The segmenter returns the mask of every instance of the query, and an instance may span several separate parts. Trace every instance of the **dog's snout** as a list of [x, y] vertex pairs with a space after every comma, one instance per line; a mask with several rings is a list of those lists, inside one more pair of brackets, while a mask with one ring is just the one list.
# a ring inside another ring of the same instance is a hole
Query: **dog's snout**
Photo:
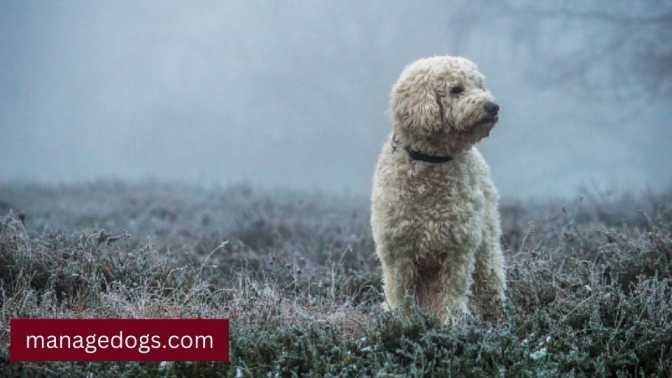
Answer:
[[499, 105], [491, 101], [489, 101], [484, 104], [484, 107], [486, 111], [486, 112], [493, 116], [498, 114], [499, 109], [500, 109]]

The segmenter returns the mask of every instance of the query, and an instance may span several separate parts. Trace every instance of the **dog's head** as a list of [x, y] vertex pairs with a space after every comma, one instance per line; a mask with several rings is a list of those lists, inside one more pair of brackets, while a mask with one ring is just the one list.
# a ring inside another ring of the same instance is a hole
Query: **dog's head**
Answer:
[[499, 107], [493, 96], [484, 86], [484, 77], [473, 62], [461, 57], [437, 56], [418, 60], [405, 68], [391, 91], [391, 108], [396, 130], [408, 143], [430, 143], [434, 150], [450, 153], [456, 153], [464, 150], [488, 135], [498, 120]]

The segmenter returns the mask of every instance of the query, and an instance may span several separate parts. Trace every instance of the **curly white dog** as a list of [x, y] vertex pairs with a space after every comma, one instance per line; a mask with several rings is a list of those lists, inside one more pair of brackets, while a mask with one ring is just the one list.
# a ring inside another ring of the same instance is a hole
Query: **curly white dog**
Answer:
[[372, 194], [372, 225], [377, 254], [383, 266], [384, 288], [387, 304], [392, 309], [401, 308], [408, 312], [414, 304], [427, 312], [435, 314], [445, 322], [452, 323], [473, 312], [485, 319], [502, 318], [506, 287], [503, 257], [500, 244], [500, 221], [497, 207], [498, 195], [490, 176], [489, 168], [474, 144], [488, 135], [498, 120], [499, 107], [494, 101], [494, 96], [484, 87], [484, 77], [473, 62], [461, 57], [438, 56], [419, 60], [406, 67], [391, 92], [391, 108], [393, 115], [393, 130], [385, 143], [377, 163]]

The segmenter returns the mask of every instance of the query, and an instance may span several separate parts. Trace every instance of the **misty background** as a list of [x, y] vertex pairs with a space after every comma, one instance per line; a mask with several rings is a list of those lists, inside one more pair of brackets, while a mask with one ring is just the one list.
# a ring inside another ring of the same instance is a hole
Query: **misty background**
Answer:
[[0, 181], [27, 180], [66, 182], [104, 178], [178, 180], [206, 184], [245, 181], [266, 187], [368, 193], [377, 154], [390, 127], [387, 94], [403, 67], [417, 58], [434, 55], [462, 55], [477, 63], [502, 108], [500, 124], [480, 147], [493, 170], [495, 182], [504, 196], [557, 196], [574, 194], [581, 185], [617, 190], [667, 189], [672, 181], [670, 162], [672, 134], [672, 1], [600, 1], [539, 4], [533, 1], [321, 1], [3, 1], [0, 5]]

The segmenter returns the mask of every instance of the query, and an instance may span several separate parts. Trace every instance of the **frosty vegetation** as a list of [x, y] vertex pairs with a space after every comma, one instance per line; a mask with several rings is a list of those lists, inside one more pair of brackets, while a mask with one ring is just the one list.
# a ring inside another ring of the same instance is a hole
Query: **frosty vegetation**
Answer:
[[[530, 203], [502, 201], [505, 254], [508, 262], [508, 320], [498, 324], [473, 321], [456, 328], [442, 326], [434, 319], [418, 314], [408, 321], [381, 311], [381, 273], [369, 231], [368, 198], [293, 192], [267, 192], [245, 185], [209, 188], [153, 182], [134, 184], [111, 181], [63, 186], [42, 186], [35, 184], [3, 184], [0, 189], [0, 376], [251, 376], [579, 376], [666, 376], [672, 368], [672, 194], [615, 195], [586, 192], [575, 200]], [[83, 317], [108, 318], [195, 317], [232, 319], [231, 364], [201, 363], [62, 363], [12, 364], [8, 363], [9, 319], [16, 317]]]

